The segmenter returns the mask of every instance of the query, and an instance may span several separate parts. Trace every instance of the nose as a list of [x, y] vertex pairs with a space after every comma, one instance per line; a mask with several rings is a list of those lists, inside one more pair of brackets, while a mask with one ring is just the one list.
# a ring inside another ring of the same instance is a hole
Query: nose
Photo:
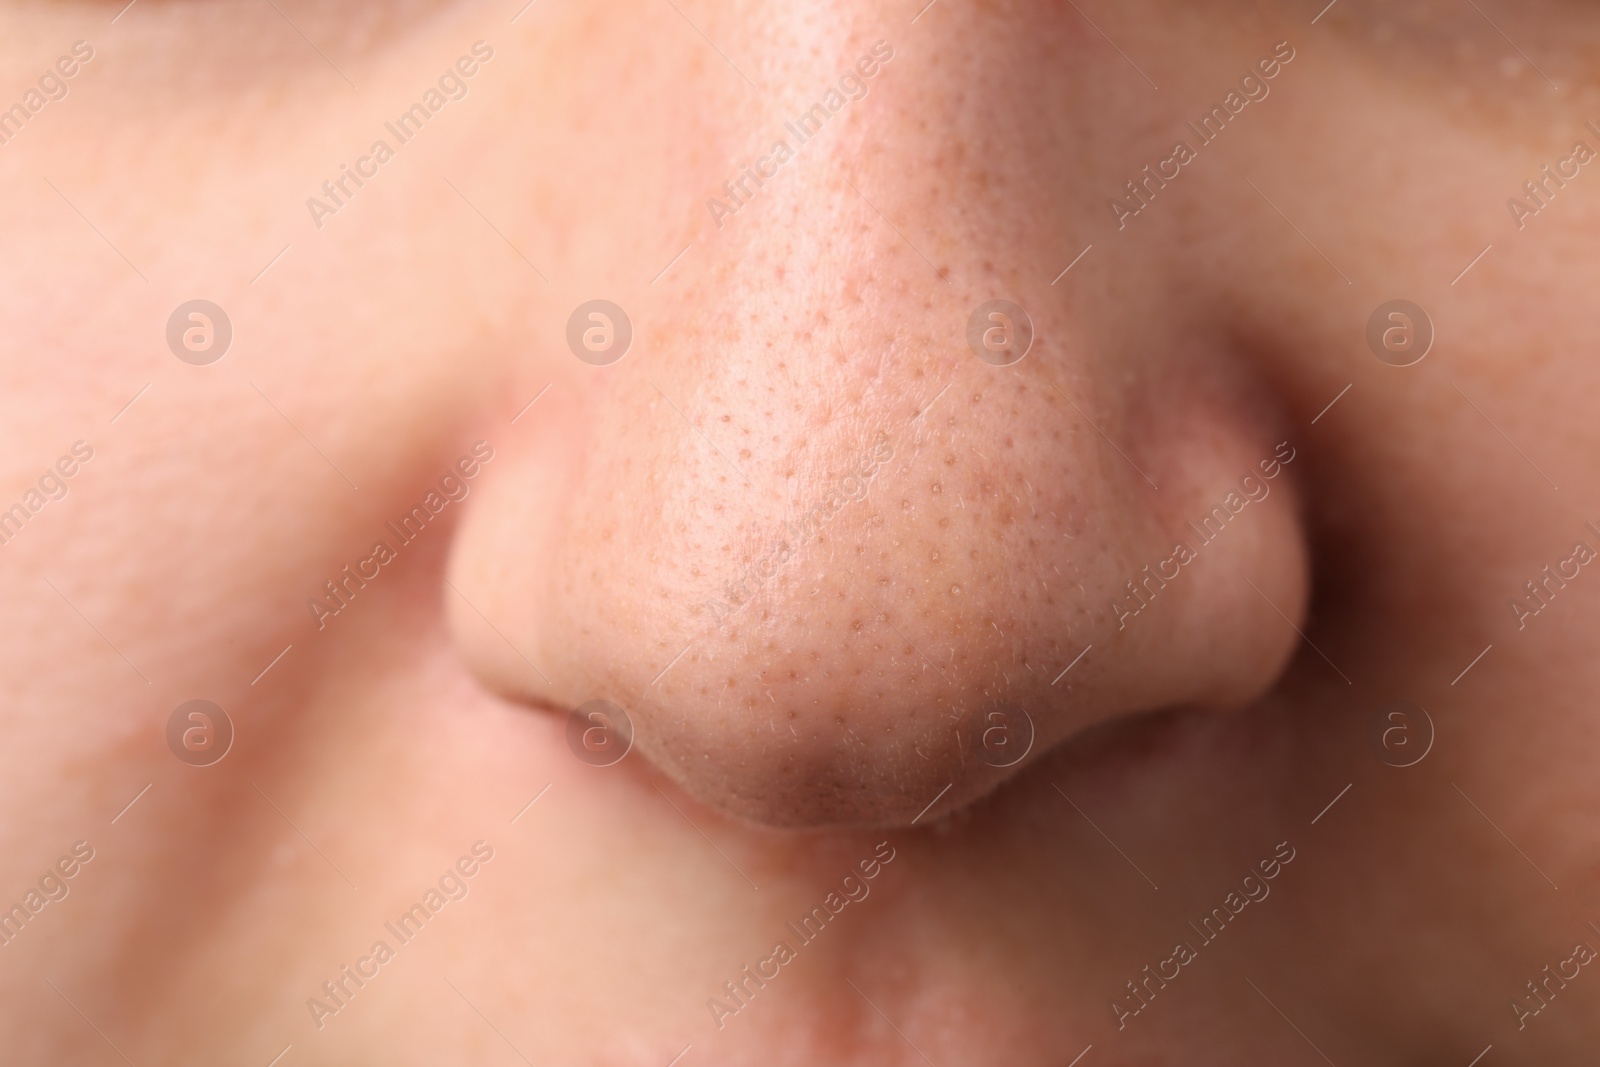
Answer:
[[[1307, 564], [1295, 493], [1297, 451], [1245, 354], [1187, 331], [1163, 312], [1160, 290], [1098, 290], [1092, 272], [1053, 286], [1063, 256], [1100, 217], [1071, 186], [1098, 180], [1059, 137], [1002, 117], [1046, 98], [1052, 129], [1073, 129], [1092, 96], [1068, 74], [1047, 87], [984, 59], [986, 30], [955, 17], [928, 26], [918, 46], [823, 35], [761, 62], [768, 98], [796, 102], [773, 120], [740, 106], [711, 119], [713, 155], [628, 179], [686, 190], [693, 248], [661, 283], [614, 290], [633, 337], [617, 362], [582, 358], [561, 321], [593, 294], [576, 292], [552, 319], [539, 357], [557, 383], [470, 501], [452, 559], [452, 627], [469, 664], [495, 689], [549, 708], [609, 700], [632, 724], [632, 759], [647, 759], [699, 799], [768, 826], [904, 825], [970, 804], [1086, 727], [1171, 707], [1229, 710], [1262, 693], [1290, 656], [1307, 597]], [[718, 92], [694, 83], [676, 100], [716, 116]], [[603, 349], [614, 322], [583, 318]], [[789, 47], [748, 37], [738, 55]], [[1061, 55], [1087, 46], [1062, 29]], [[727, 73], [697, 66], [687, 84]]]

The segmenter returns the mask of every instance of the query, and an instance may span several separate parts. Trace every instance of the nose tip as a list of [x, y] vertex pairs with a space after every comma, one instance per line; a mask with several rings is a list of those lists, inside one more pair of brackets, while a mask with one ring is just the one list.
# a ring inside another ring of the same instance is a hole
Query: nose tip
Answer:
[[[740, 680], [726, 670], [737, 648], [708, 646], [699, 663], [687, 664], [683, 679], [638, 705], [652, 725], [648, 756], [700, 799], [756, 823], [792, 828], [910, 825], [939, 812], [958, 809], [1009, 777], [1032, 754], [1038, 727], [1024, 705], [959, 684], [901, 634], [889, 616], [870, 607], [856, 590], [833, 590], [824, 595], [852, 638], [838, 645], [809, 646], [771, 660]], [[721, 676], [730, 697], [714, 715], [686, 715], [712, 695], [696, 679]]]
[[[811, 652], [779, 660], [757, 670], [745, 685], [730, 677], [725, 683], [732, 694], [751, 688], [758, 692], [723, 704], [715, 714], [683, 715], [686, 708], [704, 709], [709, 692], [693, 683], [701, 674], [720, 675], [727, 660], [712, 648], [686, 671], [686, 680], [637, 705], [651, 725], [647, 755], [700, 799], [756, 823], [797, 828], [837, 825], [906, 825], [918, 821], [938, 802], [943, 810], [957, 809], [1005, 779], [1034, 749], [1037, 726], [1022, 704], [967, 691], [946, 678], [881, 617], [863, 626], [866, 655], [833, 648], [820, 668]], [[853, 626], [868, 612], [837, 605]], [[808, 659], [815, 665], [809, 673], [799, 668]]]

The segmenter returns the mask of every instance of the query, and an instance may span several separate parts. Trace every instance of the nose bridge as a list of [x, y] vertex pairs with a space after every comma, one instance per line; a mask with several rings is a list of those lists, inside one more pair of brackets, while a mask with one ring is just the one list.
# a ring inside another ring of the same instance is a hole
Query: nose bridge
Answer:
[[[1082, 200], [1061, 195], [1082, 182], [1082, 163], [1061, 150], [1079, 78], [1066, 62], [1077, 43], [1054, 16], [1030, 21], [1054, 46], [1019, 39], [1018, 25], [954, 12], [914, 23], [807, 2], [782, 17], [792, 33], [744, 31], [735, 40], [763, 61], [716, 124], [715, 145], [700, 168], [695, 255], [708, 263], [706, 281], [729, 304], [750, 297], [756, 316], [804, 310], [818, 319], [857, 302], [881, 307], [901, 333], [938, 330], [948, 354], [960, 353], [966, 320], [935, 321], [948, 300], [962, 305], [993, 298], [1053, 300], [1061, 294], [1046, 288], [1061, 250], [1074, 242], [1084, 220], [1069, 217]], [[1054, 48], [1053, 60], [1022, 71], [1008, 58], [1021, 46], [1036, 53]]]
[[802, 184], [797, 172], [825, 167], [825, 161], [862, 137], [861, 129], [873, 121], [873, 107], [867, 103], [877, 89], [903, 71], [904, 61], [895, 66], [896, 52], [889, 42], [881, 37], [871, 42], [829, 41], [830, 47], [812, 62], [789, 70], [776, 90], [762, 93], [766, 121], [743, 141], [744, 151], [730, 161], [725, 178], [706, 200], [707, 218], [720, 231], [753, 204], [763, 201], [771, 183], [773, 190]]

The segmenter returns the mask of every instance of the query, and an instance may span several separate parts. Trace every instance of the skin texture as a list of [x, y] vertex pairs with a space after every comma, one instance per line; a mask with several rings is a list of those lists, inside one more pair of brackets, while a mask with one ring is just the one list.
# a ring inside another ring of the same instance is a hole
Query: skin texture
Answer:
[[[1600, 275], [1600, 170], [1585, 165], [1520, 225], [1506, 200], [1596, 134], [1595, 14], [1583, 4], [1335, 6], [1165, 4], [674, 4], [164, 3], [13, 4], [0, 8], [0, 99], [17, 99], [81, 39], [94, 55], [0, 152], [1, 509], [82, 441], [94, 453], [0, 550], [7, 741], [0, 754], [0, 903], [19, 902], [81, 840], [94, 854], [0, 951], [0, 1043], [10, 1064], [668, 1064], [1240, 1064], [1467, 1065], [1589, 1063], [1600, 1036], [1600, 978], [1574, 948], [1600, 944], [1600, 828], [1594, 658], [1600, 578], [1546, 579], [1582, 543], [1600, 552], [1592, 301]], [[1276, 74], [1135, 216], [1126, 188], [1276, 49]], [[881, 42], [875, 73], [740, 205], [724, 189]], [[202, 367], [175, 359], [163, 333], [175, 307], [200, 297], [224, 307], [234, 331], [226, 356]], [[570, 710], [600, 697], [627, 709], [634, 746], [615, 766], [590, 766], [569, 744]], [[1020, 363], [994, 367], [967, 346], [973, 309], [999, 298], [1025, 307], [1036, 337]], [[1367, 345], [1373, 310], [1398, 297], [1424, 307], [1436, 339], [1420, 363], [1393, 367]], [[634, 336], [622, 360], [594, 367], [567, 347], [568, 316], [596, 297], [624, 307]], [[222, 706], [235, 735], [221, 762], [190, 767], [167, 744], [173, 709], [196, 698]], [[494, 53], [406, 144], [384, 130], [480, 40]], [[332, 213], [306, 203], [382, 137], [397, 151]], [[406, 545], [388, 530], [453, 473], [455, 494]], [[1200, 547], [1142, 606], [1127, 589], [1183, 541]], [[724, 990], [783, 940], [795, 956], [739, 1002]], [[336, 1000], [322, 989], [384, 939], [394, 955]], [[386, 928], [432, 888], [441, 904], [409, 942]], [[397, 557], [328, 598], [383, 538]], [[789, 927], [818, 906], [836, 914], [810, 943]], [[1188, 528], [1218, 505], [1231, 515], [1212, 542]]]

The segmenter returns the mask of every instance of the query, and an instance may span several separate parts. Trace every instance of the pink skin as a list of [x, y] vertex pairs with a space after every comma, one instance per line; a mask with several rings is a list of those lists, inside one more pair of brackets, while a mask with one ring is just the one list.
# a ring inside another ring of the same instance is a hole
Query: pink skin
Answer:
[[[15, 4], [0, 14], [0, 100], [19, 98], [82, 39], [94, 53], [1, 149], [3, 508], [42, 500], [0, 550], [8, 738], [0, 757], [0, 906], [50, 896], [0, 949], [0, 1042], [9, 1063], [269, 1063], [508, 1063], [689, 1064], [925, 1063], [1093, 1064], [1424, 1063], [1579, 1064], [1600, 1039], [1600, 982], [1575, 945], [1599, 946], [1600, 822], [1593, 702], [1600, 588], [1575, 543], [1600, 551], [1592, 313], [1600, 221], [1587, 164], [1535, 202], [1522, 185], [1600, 141], [1593, 16], [1577, 5], [1487, 9], [1449, 4], [1300, 6], [1060, 5], [627, 4], [616, 14], [577, 4], [141, 4]], [[569, 711], [598, 697], [627, 709], [635, 747], [614, 767], [587, 766], [568, 747]], [[1434, 346], [1411, 367], [1380, 362], [1365, 340], [1374, 308], [1400, 297], [1427, 309]], [[234, 747], [206, 768], [175, 759], [165, 735], [173, 708], [202, 698], [226, 709]], [[174, 307], [200, 297], [226, 309], [233, 345], [208, 366], [176, 360], [163, 334]], [[973, 309], [1000, 298], [1026, 308], [1035, 339], [1022, 361], [997, 367], [967, 347]], [[568, 317], [594, 298], [624, 307], [634, 334], [622, 360], [596, 367], [567, 348]], [[403, 942], [387, 929], [451, 869], [467, 887]], [[436, 112], [403, 143], [385, 128], [452, 71]], [[1188, 129], [1235, 89], [1250, 96], [1209, 145]], [[1433, 744], [1417, 719], [1373, 721], [1391, 700], [1427, 708]], [[820, 102], [829, 116], [802, 145], [786, 125]], [[408, 544], [389, 530], [418, 505], [429, 521]], [[829, 922], [811, 942], [789, 927], [820, 906]], [[40, 486], [80, 439], [93, 455]], [[1197, 927], [1219, 906], [1230, 918], [1213, 944]], [[468, 875], [455, 865], [481, 840], [494, 852]]]

